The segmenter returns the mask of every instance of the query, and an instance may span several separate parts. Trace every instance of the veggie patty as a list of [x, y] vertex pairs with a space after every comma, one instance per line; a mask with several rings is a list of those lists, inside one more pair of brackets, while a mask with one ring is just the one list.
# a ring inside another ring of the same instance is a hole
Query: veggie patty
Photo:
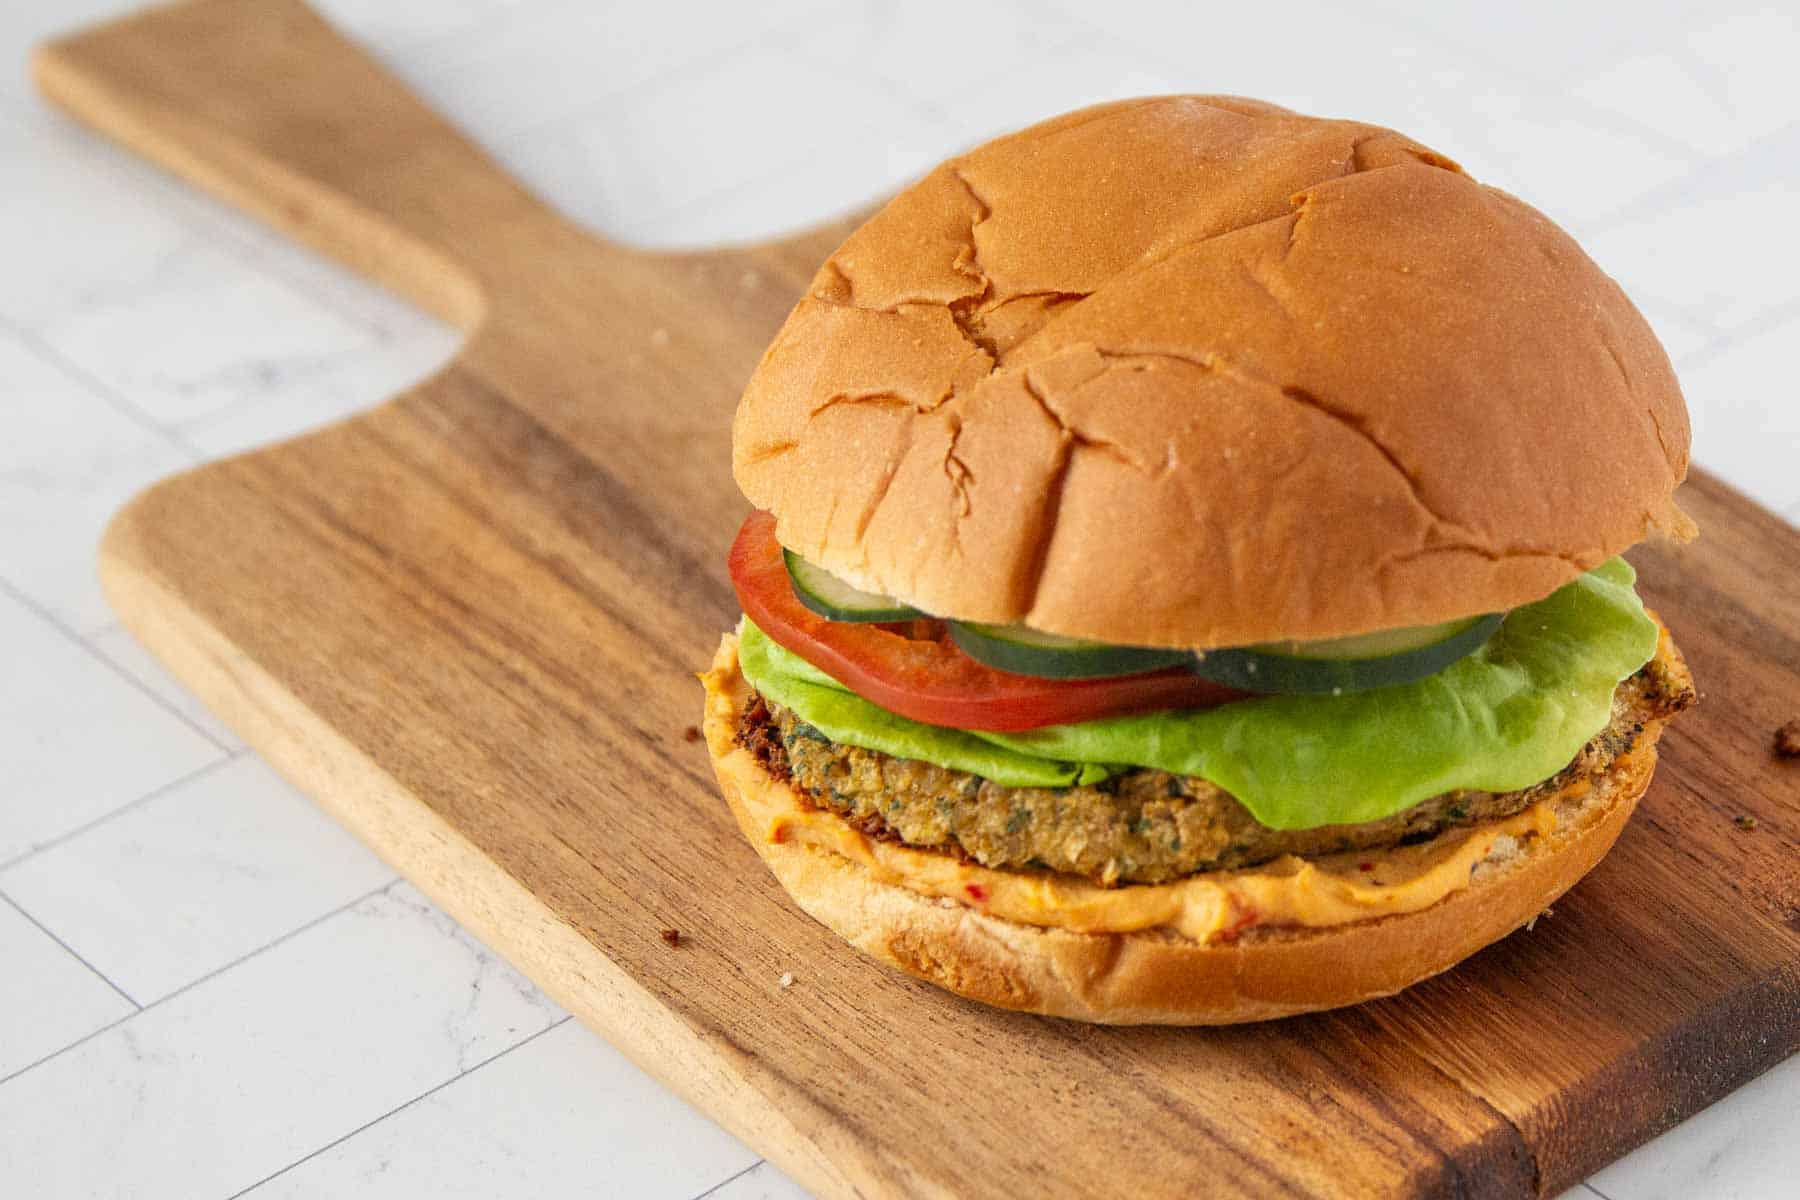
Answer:
[[1379, 821], [1279, 831], [1261, 825], [1229, 793], [1203, 779], [1147, 769], [1129, 771], [1093, 785], [1064, 788], [1007, 788], [971, 774], [834, 742], [789, 711], [756, 695], [745, 709], [738, 738], [772, 773], [790, 780], [804, 799], [840, 814], [871, 835], [967, 856], [988, 867], [1044, 869], [1083, 876], [1104, 884], [1162, 882], [1202, 871], [1250, 866], [1287, 854], [1310, 856], [1426, 839], [1442, 829], [1506, 816], [1579, 779], [1596, 777], [1634, 744], [1645, 722], [1679, 713], [1697, 698], [1683, 671], [1671, 670], [1660, 654], [1619, 685], [1613, 699], [1611, 720], [1562, 771], [1533, 787], [1506, 793], [1459, 791], [1441, 795]]

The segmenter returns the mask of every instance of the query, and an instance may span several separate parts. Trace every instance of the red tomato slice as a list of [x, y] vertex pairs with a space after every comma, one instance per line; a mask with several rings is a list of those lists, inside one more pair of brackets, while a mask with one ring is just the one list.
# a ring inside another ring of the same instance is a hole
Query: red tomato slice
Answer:
[[972, 659], [940, 633], [933, 639], [912, 638], [883, 625], [829, 620], [805, 607], [794, 593], [775, 534], [774, 516], [759, 510], [747, 517], [729, 553], [729, 571], [744, 613], [773, 641], [830, 675], [858, 695], [894, 713], [927, 724], [973, 730], [1014, 732], [1132, 712], [1209, 707], [1242, 698], [1243, 694], [1208, 681], [1181, 667], [1111, 679], [1055, 680], [1002, 672]]

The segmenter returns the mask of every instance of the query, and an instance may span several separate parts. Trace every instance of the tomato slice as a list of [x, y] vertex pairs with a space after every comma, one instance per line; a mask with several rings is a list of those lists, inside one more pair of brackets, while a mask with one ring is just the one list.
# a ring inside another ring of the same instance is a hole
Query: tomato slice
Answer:
[[[914, 637], [878, 624], [831, 621], [806, 608], [794, 593], [775, 534], [774, 516], [759, 510], [747, 517], [729, 553], [729, 571], [743, 611], [772, 640], [827, 673], [858, 695], [896, 714], [931, 725], [996, 732], [1014, 732], [1132, 712], [1209, 707], [1243, 698], [1244, 694], [1211, 682], [1182, 667], [1105, 679], [1054, 680], [1003, 672], [975, 661], [951, 643], [938, 624], [933, 637]], [[912, 632], [934, 632], [930, 625]]]

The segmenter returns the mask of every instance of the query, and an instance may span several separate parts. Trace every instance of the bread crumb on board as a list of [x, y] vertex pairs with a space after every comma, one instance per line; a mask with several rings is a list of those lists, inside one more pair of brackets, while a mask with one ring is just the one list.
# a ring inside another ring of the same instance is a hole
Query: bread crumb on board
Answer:
[[663, 928], [660, 932], [660, 937], [662, 941], [672, 948], [677, 948], [682, 944], [683, 936], [679, 929], [672, 928]]
[[1773, 748], [1776, 756], [1786, 758], [1800, 758], [1800, 717], [1785, 723], [1776, 730], [1773, 739]]
[[1752, 831], [1757, 828], [1758, 822], [1756, 817], [1748, 815], [1733, 816], [1733, 824], [1741, 831]]
[[795, 983], [795, 976], [790, 972], [783, 972], [779, 977], [777, 981], [778, 987], [783, 990], [789, 989]]
[[689, 725], [683, 729], [682, 734], [683, 740], [689, 743], [694, 743], [700, 741], [702, 736], [701, 730], [697, 726]]
[[1542, 918], [1548, 918], [1554, 916], [1554, 910], [1548, 907], [1531, 917], [1526, 923], [1524, 927], [1527, 932], [1533, 931], [1538, 920]]

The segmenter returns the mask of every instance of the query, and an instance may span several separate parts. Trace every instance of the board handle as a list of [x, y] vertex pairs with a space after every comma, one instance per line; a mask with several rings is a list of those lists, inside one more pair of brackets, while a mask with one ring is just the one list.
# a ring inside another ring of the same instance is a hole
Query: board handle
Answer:
[[564, 222], [373, 59], [298, 0], [201, 0], [150, 10], [46, 44], [33, 56], [34, 77], [46, 97], [89, 125], [466, 329], [477, 325], [509, 262], [554, 238]]

